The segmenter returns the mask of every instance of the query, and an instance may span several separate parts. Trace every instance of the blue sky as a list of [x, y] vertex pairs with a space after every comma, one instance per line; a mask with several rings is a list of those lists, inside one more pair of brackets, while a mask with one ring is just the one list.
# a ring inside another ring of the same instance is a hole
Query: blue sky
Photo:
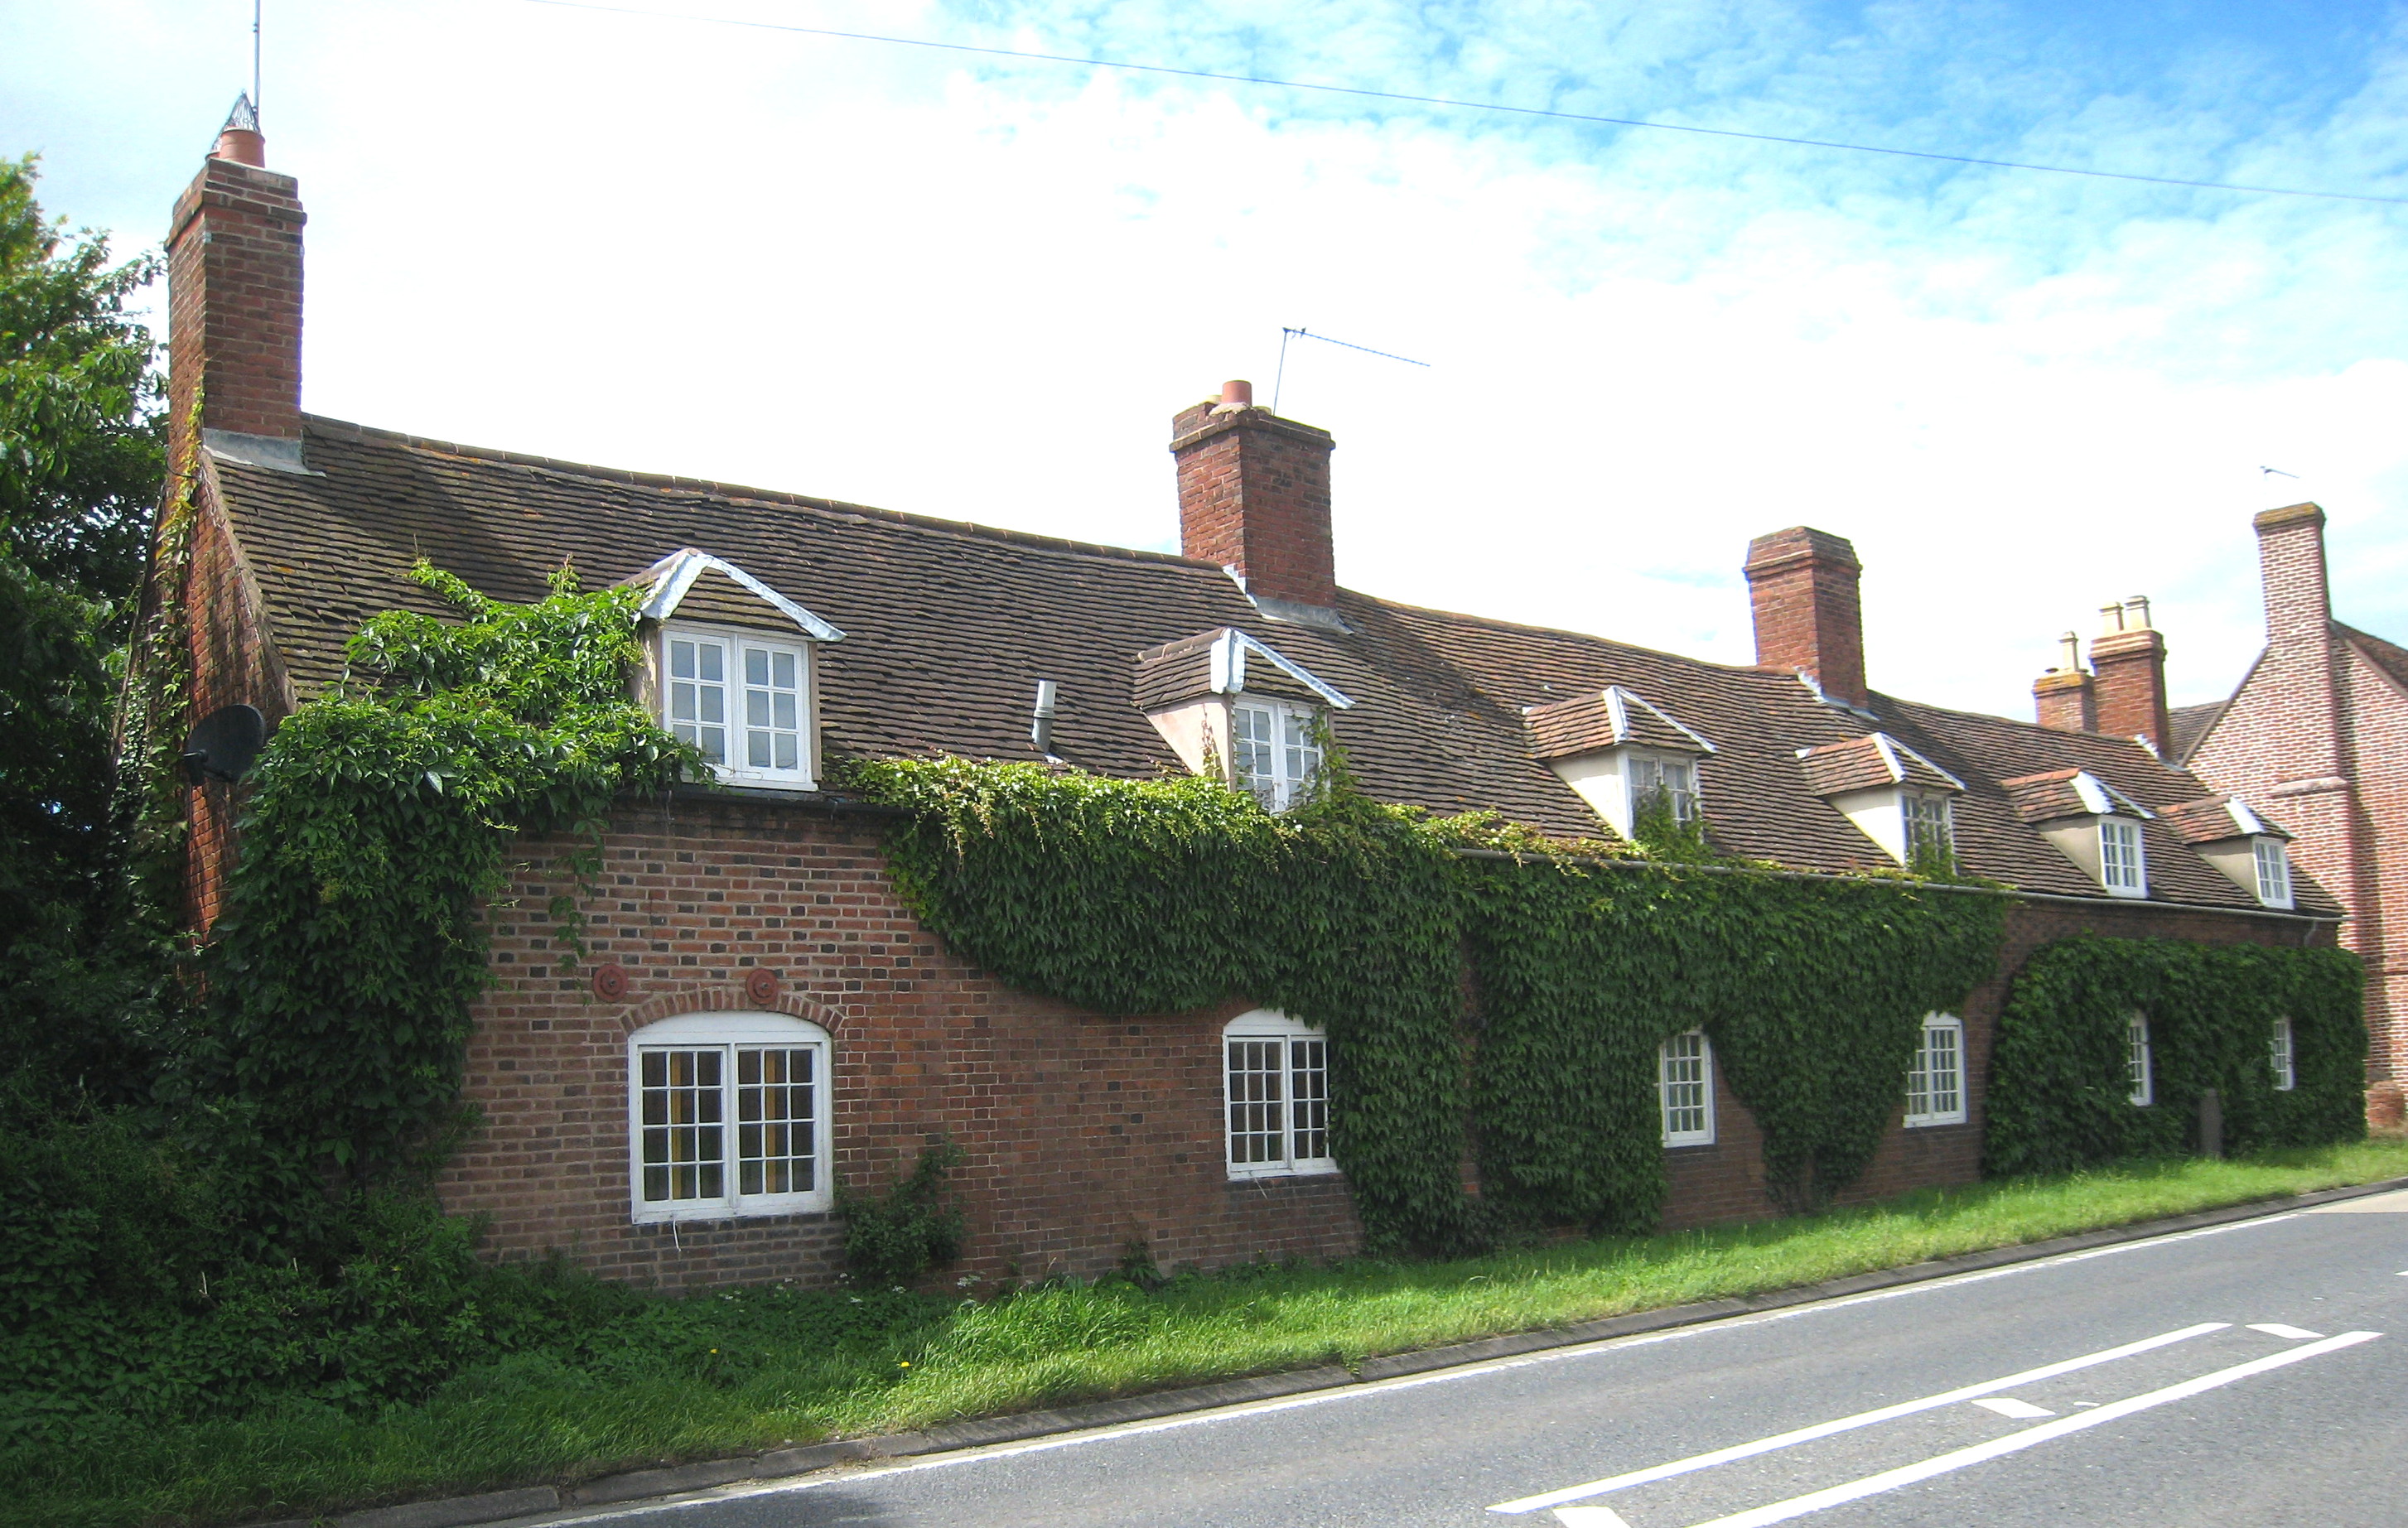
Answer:
[[[1282, 409], [1337, 433], [1340, 578], [1372, 592], [1742, 662], [1750, 655], [1740, 562], [1747, 536], [1803, 521], [1854, 538], [1865, 562], [1869, 658], [1876, 687], [1968, 707], [2028, 715], [2028, 682], [2108, 599], [2154, 595], [2179, 701], [2212, 698], [2238, 678], [2259, 636], [2250, 512], [2306, 496], [2328, 507], [2342, 617], [2408, 639], [2408, 207], [2164, 188], [1003, 60], [501, 0], [268, 0], [265, 111], [272, 164], [299, 175], [311, 213], [306, 401], [314, 411], [486, 445], [769, 485], [1126, 545], [1172, 544], [1168, 416], [1232, 375], [1269, 386], [1284, 323], [1430, 361], [1425, 370], [1316, 345], [1291, 348]], [[1061, 52], [2130, 173], [2408, 196], [2408, 9], [2390, 4], [940, 4], [919, 0], [633, 0], [640, 8]], [[136, 245], [153, 238], [249, 68], [249, 0], [0, 0], [0, 151], [41, 150], [48, 205]]]

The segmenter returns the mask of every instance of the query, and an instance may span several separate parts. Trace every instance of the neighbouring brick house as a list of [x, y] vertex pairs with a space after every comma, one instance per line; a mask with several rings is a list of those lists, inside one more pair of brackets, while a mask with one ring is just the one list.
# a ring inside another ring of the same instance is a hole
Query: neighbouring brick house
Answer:
[[2323, 511], [2312, 503], [2268, 510], [2257, 516], [2268, 644], [2229, 699], [2172, 712], [2169, 753], [2204, 781], [2266, 804], [2292, 829], [2297, 860], [2349, 908], [2343, 939], [2366, 964], [2370, 1120], [2398, 1126], [2408, 1084], [2408, 650], [2332, 619], [2327, 576]]
[[[829, 787], [841, 759], [937, 755], [1037, 761], [1132, 778], [1213, 768], [1277, 807], [1315, 765], [1310, 723], [1326, 720], [1371, 795], [1447, 812], [1480, 807], [1567, 837], [1627, 833], [1640, 798], [1700, 816], [1727, 851], [1831, 875], [1898, 866], [1930, 843], [2027, 896], [2009, 920], [2004, 973], [2046, 940], [2079, 930], [2218, 941], [2329, 942], [2341, 908], [2308, 880], [2271, 894], [2229, 852], [2282, 854], [2283, 835], [2134, 742], [1913, 704], [1868, 686], [1850, 543], [1803, 527], [1757, 538], [1747, 556], [1760, 663], [1724, 666], [1577, 634], [1408, 607], [1338, 586], [1330, 531], [1330, 436], [1253, 407], [1244, 383], [1178, 413], [1171, 427], [1183, 556], [1091, 546], [750, 488], [618, 471], [415, 438], [303, 414], [297, 391], [302, 211], [294, 180], [264, 168], [256, 135], [232, 132], [180, 204], [170, 241], [177, 398], [202, 389], [197, 437], [179, 432], [173, 457], [197, 474], [190, 581], [194, 714], [242, 702], [280, 718], [337, 677], [345, 635], [382, 608], [438, 609], [405, 574], [422, 554], [501, 599], [532, 599], [560, 564], [645, 591], [649, 659], [638, 689], [668, 725], [722, 761], [726, 786], [626, 801], [609, 828], [588, 970], [563, 979], [531, 914], [561, 882], [543, 845], [493, 921], [494, 982], [478, 1008], [466, 1075], [486, 1123], [439, 1184], [448, 1206], [487, 1215], [502, 1254], [562, 1248], [603, 1273], [670, 1285], [831, 1273], [830, 1178], [888, 1174], [939, 1128], [968, 1149], [958, 1183], [974, 1269], [1093, 1274], [1139, 1237], [1164, 1265], [1350, 1250], [1360, 1232], [1317, 1128], [1318, 1037], [1249, 1004], [1184, 1014], [1101, 1015], [1011, 989], [955, 957], [912, 918], [888, 877], [879, 810]], [[1986, 1056], [2007, 975], [1926, 1024], [1927, 1086], [1901, 1112], [1858, 1196], [1977, 1175]], [[1682, 1036], [1660, 1062], [1673, 1224], [1766, 1213], [1757, 1133], [1698, 1037]], [[231, 848], [229, 786], [194, 791], [194, 918], [214, 917]]]

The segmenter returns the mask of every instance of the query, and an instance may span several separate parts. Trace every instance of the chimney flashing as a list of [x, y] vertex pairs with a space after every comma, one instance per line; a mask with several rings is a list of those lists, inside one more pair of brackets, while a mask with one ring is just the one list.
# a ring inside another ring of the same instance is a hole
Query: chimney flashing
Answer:
[[238, 465], [310, 477], [322, 477], [326, 474], [305, 465], [302, 439], [245, 434], [205, 427], [201, 432], [202, 446], [214, 457]]

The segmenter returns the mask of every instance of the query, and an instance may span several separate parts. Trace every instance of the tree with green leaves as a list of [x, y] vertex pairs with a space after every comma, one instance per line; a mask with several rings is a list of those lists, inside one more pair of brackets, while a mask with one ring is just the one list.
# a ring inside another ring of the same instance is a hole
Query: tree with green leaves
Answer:
[[127, 308], [159, 271], [154, 254], [113, 264], [107, 236], [46, 218], [35, 195], [35, 160], [0, 161], [0, 1073], [38, 1074], [45, 1092], [62, 1086], [118, 1096], [129, 1081], [119, 1014], [148, 979], [142, 971], [101, 953], [116, 935], [111, 911], [120, 882], [110, 827], [112, 704], [144, 564], [146, 534], [164, 478], [163, 388], [150, 332]]

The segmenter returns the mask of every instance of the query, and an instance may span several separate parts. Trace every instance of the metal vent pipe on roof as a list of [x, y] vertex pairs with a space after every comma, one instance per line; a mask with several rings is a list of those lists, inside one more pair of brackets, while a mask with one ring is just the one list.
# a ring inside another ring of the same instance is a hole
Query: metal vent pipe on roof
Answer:
[[1056, 704], [1057, 687], [1054, 680], [1039, 679], [1037, 683], [1032, 722], [1030, 734], [1032, 743], [1039, 752], [1053, 757], [1052, 740]]

